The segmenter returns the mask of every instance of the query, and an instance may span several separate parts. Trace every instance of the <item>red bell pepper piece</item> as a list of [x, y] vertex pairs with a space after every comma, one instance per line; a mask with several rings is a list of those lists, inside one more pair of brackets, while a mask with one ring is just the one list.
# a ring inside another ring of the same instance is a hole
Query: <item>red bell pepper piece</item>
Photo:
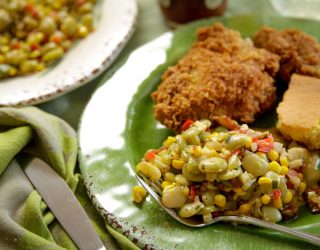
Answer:
[[182, 132], [183, 131], [188, 129], [194, 122], [193, 120], [189, 119], [187, 119], [183, 124], [181, 127]]

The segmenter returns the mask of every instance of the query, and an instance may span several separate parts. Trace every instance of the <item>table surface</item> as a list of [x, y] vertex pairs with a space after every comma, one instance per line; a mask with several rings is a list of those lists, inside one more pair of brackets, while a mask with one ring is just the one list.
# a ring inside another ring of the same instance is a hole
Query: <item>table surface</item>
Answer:
[[[96, 79], [81, 87], [57, 98], [51, 101], [37, 105], [41, 109], [58, 116], [62, 118], [70, 124], [75, 129], [77, 129], [81, 116], [83, 110], [97, 86], [98, 86], [104, 82], [112, 70], [112, 66], [121, 60], [124, 60], [134, 49], [155, 38], [165, 32], [171, 30], [166, 25], [162, 16], [156, 0], [137, 0], [138, 10], [138, 14], [137, 27], [133, 36], [124, 49], [116, 61]], [[224, 15], [230, 16], [231, 15], [239, 15], [252, 13], [259, 14], [259, 13], [276, 14], [268, 0], [229, 0], [227, 9]]]

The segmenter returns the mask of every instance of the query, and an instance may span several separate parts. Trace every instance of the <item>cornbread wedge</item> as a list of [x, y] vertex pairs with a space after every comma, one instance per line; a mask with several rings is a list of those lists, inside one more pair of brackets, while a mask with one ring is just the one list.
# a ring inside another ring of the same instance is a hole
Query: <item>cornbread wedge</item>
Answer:
[[283, 101], [279, 105], [277, 109], [278, 118], [277, 129], [286, 137], [302, 143], [311, 150], [320, 149], [320, 79], [294, 74], [291, 78], [289, 88], [284, 95]]

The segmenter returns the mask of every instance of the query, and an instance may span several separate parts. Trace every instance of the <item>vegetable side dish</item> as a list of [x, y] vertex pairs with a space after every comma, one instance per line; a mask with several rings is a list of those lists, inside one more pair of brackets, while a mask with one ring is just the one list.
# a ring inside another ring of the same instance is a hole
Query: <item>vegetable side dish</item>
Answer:
[[61, 58], [77, 39], [86, 37], [93, 29], [93, 6], [96, 0], [58, 0], [54, 1], [48, 0], [2, 0], [0, 3], [0, 79], [20, 75], [24, 75], [43, 70], [46, 67], [53, 62]]
[[[312, 158], [307, 150], [303, 147], [292, 145], [287, 148], [281, 143], [274, 141], [272, 134], [266, 131], [261, 132], [250, 129], [246, 124], [240, 126], [224, 117], [224, 124], [229, 124], [229, 130], [224, 127], [211, 128], [211, 122], [207, 120], [193, 122], [189, 121], [183, 125], [183, 132], [173, 137], [168, 137], [161, 148], [148, 151], [141, 162], [137, 166], [137, 170], [149, 178], [162, 189], [162, 202], [166, 207], [177, 209], [180, 217], [202, 216], [206, 223], [216, 216], [225, 215], [247, 215], [274, 222], [295, 217], [301, 205], [305, 204], [303, 197], [306, 192], [309, 182], [304, 173], [314, 168]], [[135, 189], [136, 197], [140, 198], [141, 190]], [[320, 202], [315, 199], [315, 206], [320, 207]]]

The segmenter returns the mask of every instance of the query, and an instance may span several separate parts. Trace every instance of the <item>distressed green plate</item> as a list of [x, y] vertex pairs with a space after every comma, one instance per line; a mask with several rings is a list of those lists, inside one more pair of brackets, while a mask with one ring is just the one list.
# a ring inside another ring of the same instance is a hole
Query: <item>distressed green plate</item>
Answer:
[[[174, 64], [188, 49], [194, 40], [197, 27], [209, 24], [215, 21], [221, 21], [226, 26], [240, 31], [243, 36], [250, 36], [264, 24], [278, 28], [294, 27], [302, 30], [319, 38], [319, 22], [298, 19], [291, 19], [275, 17], [239, 16], [196, 22], [184, 27], [173, 33], [166, 33], [155, 40], [134, 51], [125, 63], [108, 79], [97, 90], [84, 111], [79, 129], [80, 149], [80, 165], [88, 190], [89, 194], [97, 208], [114, 229], [126, 236], [137, 245], [142, 248], [169, 249], [279, 249], [316, 249], [314, 246], [276, 232], [246, 225], [233, 226], [228, 224], [221, 223], [200, 229], [189, 228], [178, 223], [170, 217], [149, 197], [140, 205], [134, 204], [131, 200], [131, 188], [138, 184], [134, 177], [134, 168], [147, 149], [159, 147], [166, 136], [173, 133], [160, 125], [153, 117], [152, 108], [153, 104], [149, 94], [159, 85], [161, 75], [168, 66]], [[302, 209], [297, 219], [283, 224], [295, 229], [320, 235], [320, 215], [315, 216], [310, 214], [306, 209]], [[258, 126], [269, 127], [274, 121], [275, 115], [271, 112], [257, 121]]]

